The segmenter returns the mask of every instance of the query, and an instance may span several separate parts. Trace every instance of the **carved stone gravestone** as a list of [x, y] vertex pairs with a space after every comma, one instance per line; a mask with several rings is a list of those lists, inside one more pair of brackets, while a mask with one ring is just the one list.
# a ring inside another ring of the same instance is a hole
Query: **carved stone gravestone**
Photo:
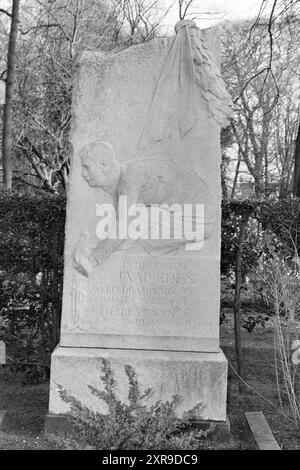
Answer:
[[158, 39], [115, 53], [86, 52], [80, 58], [73, 98], [73, 126], [71, 136], [73, 155], [68, 196], [66, 231], [63, 305], [60, 343], [52, 355], [49, 413], [53, 415], [68, 412], [68, 405], [60, 399], [57, 383], [86, 405], [105, 413], [106, 407], [88, 390], [88, 384], [102, 389], [101, 367], [104, 358], [115, 373], [120, 399], [127, 400], [128, 383], [123, 365], [132, 365], [142, 386], [154, 390], [148, 401], [168, 400], [176, 393], [182, 397], [179, 413], [196, 407], [194, 418], [221, 421], [226, 419], [227, 362], [219, 346], [220, 211], [221, 201], [220, 166], [220, 129], [231, 115], [231, 103], [216, 65], [218, 45], [214, 29], [198, 30], [190, 20], [176, 24], [176, 34], [173, 38]]

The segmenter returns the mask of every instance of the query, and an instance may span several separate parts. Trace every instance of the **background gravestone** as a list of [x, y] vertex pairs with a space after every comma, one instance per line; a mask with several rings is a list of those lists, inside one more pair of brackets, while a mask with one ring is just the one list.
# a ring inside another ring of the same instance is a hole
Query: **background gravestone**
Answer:
[[[152, 401], [169, 399], [176, 393], [183, 398], [180, 413], [202, 403], [204, 408], [194, 418], [226, 421], [227, 362], [219, 347], [220, 265], [220, 206], [221, 194], [220, 171], [220, 127], [226, 124], [231, 112], [231, 103], [220, 77], [214, 54], [218, 47], [214, 30], [197, 30], [192, 22], [179, 22], [175, 38], [156, 39], [114, 54], [87, 52], [80, 58], [73, 98], [73, 125], [71, 138], [73, 155], [68, 196], [66, 231], [63, 306], [60, 344], [52, 355], [49, 414], [65, 413], [69, 406], [60, 400], [56, 383], [63, 386], [86, 405], [98, 410], [101, 403], [89, 392], [87, 384], [101, 388], [101, 366], [103, 358], [109, 361], [117, 379], [119, 396], [126, 401], [128, 385], [124, 369], [125, 363], [133, 366], [143, 387], [153, 389]], [[144, 240], [133, 243], [127, 240], [116, 247], [106, 240], [100, 243], [95, 234], [98, 221], [97, 208], [102, 202], [116, 204], [116, 195], [129, 195], [129, 202], [160, 203], [203, 203], [205, 212], [204, 225], [205, 240], [201, 250], [186, 249], [185, 242], [169, 249], [167, 242]], [[98, 164], [106, 176], [102, 184]]]

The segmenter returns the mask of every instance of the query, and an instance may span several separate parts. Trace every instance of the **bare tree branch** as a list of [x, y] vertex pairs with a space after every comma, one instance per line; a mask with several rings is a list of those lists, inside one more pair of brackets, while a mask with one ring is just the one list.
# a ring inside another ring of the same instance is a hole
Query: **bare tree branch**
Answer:
[[12, 17], [12, 14], [10, 13], [6, 10], [2, 8], [0, 8], [0, 13], [2, 13], [10, 17]]
[[54, 28], [52, 27], [60, 28], [60, 25], [57, 23], [51, 23], [47, 24], [42, 24], [30, 27], [30, 28], [25, 31], [21, 29], [20, 28], [20, 32], [22, 35], [26, 35], [31, 32], [38, 29], [47, 28]]

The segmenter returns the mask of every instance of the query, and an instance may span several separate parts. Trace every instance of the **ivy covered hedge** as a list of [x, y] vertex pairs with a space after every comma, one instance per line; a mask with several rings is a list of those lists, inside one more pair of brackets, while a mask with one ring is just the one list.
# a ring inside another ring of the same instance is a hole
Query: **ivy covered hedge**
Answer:
[[65, 216], [65, 198], [61, 196], [54, 196], [49, 194], [43, 195], [22, 194], [11, 192], [0, 192], [0, 249], [1, 269], [18, 272], [27, 272], [34, 275], [46, 269], [57, 267], [61, 270], [63, 249]]
[[60, 196], [45, 195], [11, 192], [0, 192], [0, 339], [4, 339], [7, 345], [10, 364], [26, 373], [34, 380], [47, 377], [49, 371], [50, 357], [52, 351], [59, 340], [62, 288], [64, 233], [65, 217], [65, 198]]

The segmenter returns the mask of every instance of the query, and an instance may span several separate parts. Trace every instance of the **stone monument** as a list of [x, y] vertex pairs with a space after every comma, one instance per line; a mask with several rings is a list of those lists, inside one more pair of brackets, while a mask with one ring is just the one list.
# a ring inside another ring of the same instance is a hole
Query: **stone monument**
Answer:
[[[214, 29], [199, 30], [192, 21], [181, 21], [175, 26], [175, 37], [152, 40], [115, 53], [86, 52], [80, 57], [73, 97], [73, 125], [71, 135], [73, 154], [68, 192], [62, 320], [60, 343], [52, 354], [49, 417], [68, 413], [68, 405], [59, 398], [58, 383], [85, 405], [103, 412], [107, 409], [90, 393], [87, 384], [101, 389], [101, 366], [104, 358], [108, 361], [115, 375], [120, 399], [127, 400], [128, 384], [123, 365], [131, 364], [142, 387], [154, 390], [149, 402], [169, 400], [175, 393], [182, 397], [179, 413], [192, 409], [201, 403], [203, 410], [195, 412], [195, 419], [219, 421], [226, 421], [227, 362], [219, 346], [221, 185], [220, 180], [220, 128], [227, 125], [232, 113], [231, 102], [220, 76], [218, 65], [218, 43]], [[182, 208], [195, 205], [200, 210], [184, 212]], [[151, 219], [154, 209], [161, 211], [155, 223]], [[189, 218], [190, 231], [185, 230]], [[106, 220], [102, 209], [107, 209]]]

